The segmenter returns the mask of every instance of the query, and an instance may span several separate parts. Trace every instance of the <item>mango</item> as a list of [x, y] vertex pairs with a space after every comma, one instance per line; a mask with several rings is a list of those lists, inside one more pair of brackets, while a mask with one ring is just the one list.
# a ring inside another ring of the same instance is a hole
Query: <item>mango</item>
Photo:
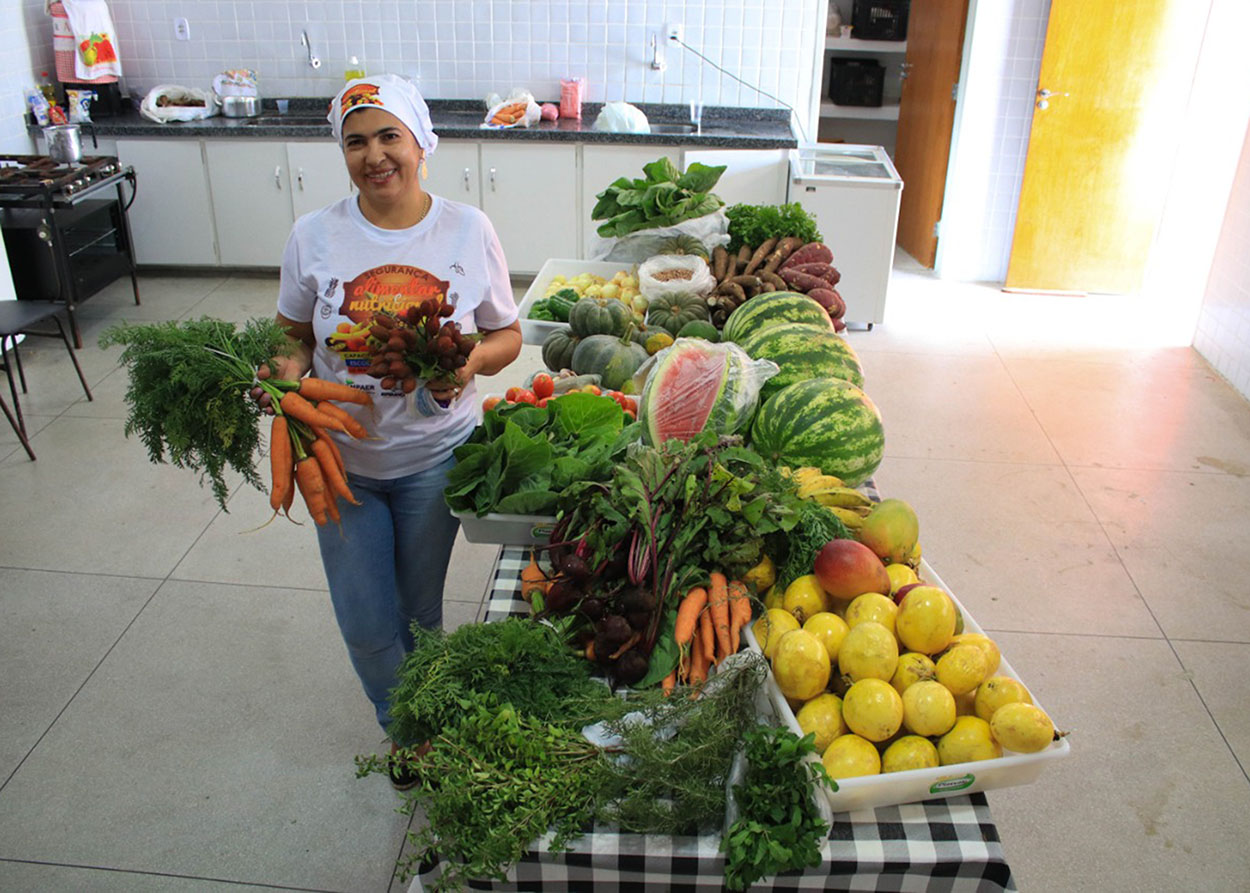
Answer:
[[888, 595], [891, 590], [890, 578], [880, 558], [868, 547], [854, 540], [844, 539], [835, 539], [826, 544], [817, 555], [814, 568], [815, 575], [823, 589], [833, 598], [848, 601], [864, 593], [873, 592]]
[[885, 563], [903, 564], [908, 561], [919, 539], [919, 523], [917, 514], [907, 502], [899, 499], [884, 499], [872, 508], [855, 534], [858, 541], [869, 548]]

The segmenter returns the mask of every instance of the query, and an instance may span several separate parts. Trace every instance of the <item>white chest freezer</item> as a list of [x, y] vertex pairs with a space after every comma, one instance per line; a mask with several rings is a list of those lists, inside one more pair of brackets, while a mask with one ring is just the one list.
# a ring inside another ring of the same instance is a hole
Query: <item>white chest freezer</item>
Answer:
[[844, 320], [849, 324], [866, 324], [869, 328], [882, 321], [890, 283], [899, 207], [903, 183], [882, 146], [829, 143], [816, 143], [791, 150], [788, 201], [800, 203], [814, 218], [834, 257], [833, 266], [842, 273], [837, 289], [848, 306]]

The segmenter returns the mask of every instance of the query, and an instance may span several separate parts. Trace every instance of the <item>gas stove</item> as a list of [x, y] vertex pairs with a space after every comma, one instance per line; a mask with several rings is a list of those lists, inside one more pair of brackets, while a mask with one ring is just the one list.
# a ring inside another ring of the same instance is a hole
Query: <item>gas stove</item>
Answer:
[[126, 170], [115, 156], [85, 156], [78, 164], [59, 164], [47, 156], [35, 155], [0, 155], [0, 201], [24, 198], [38, 200], [44, 203], [73, 201], [74, 197], [112, 184], [126, 175]]

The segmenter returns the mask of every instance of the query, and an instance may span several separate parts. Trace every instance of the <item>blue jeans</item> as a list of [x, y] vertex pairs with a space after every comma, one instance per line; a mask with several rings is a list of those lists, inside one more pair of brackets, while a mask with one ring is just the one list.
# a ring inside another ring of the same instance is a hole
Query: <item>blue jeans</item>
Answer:
[[341, 527], [331, 523], [316, 529], [336, 618], [354, 668], [384, 730], [390, 725], [389, 695], [396, 682], [396, 670], [413, 645], [412, 622], [431, 629], [441, 627], [443, 586], [459, 522], [451, 514], [442, 495], [455, 460], [451, 455], [444, 463], [422, 472], [392, 480], [379, 480], [348, 473], [349, 485], [361, 505], [357, 507], [340, 499]]

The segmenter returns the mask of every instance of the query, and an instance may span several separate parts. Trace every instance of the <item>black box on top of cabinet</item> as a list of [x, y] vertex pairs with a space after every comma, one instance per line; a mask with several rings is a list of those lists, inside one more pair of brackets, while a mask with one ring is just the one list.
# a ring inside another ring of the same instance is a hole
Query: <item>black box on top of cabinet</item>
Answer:
[[849, 58], [845, 59], [833, 58], [830, 62], [830, 81], [829, 96], [833, 103], [846, 106], [867, 106], [878, 107], [883, 104], [883, 90], [885, 75], [885, 68], [874, 59]]
[[910, 0], [854, 0], [852, 10], [852, 36], [859, 39], [894, 41], [906, 40], [909, 5]]

